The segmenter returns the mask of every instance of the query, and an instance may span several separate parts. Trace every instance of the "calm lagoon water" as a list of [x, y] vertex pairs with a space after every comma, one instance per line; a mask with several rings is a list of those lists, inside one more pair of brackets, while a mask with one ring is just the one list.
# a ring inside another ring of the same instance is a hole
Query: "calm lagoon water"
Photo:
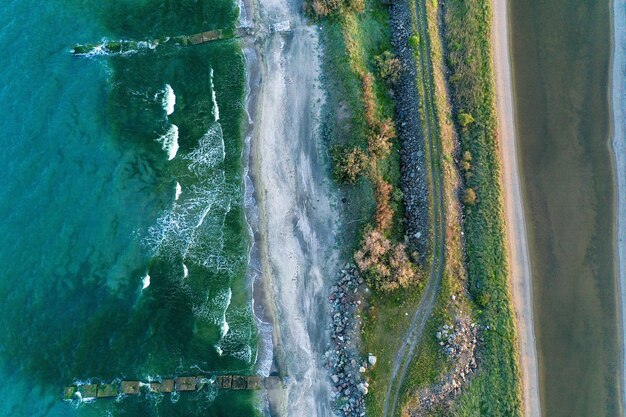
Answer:
[[230, 0], [124, 0], [97, 2], [84, 0], [49, 1], [5, 0], [0, 13], [0, 53], [4, 57], [0, 70], [0, 101], [4, 115], [0, 120], [0, 285], [0, 416], [253, 416], [253, 397], [247, 393], [220, 393], [210, 390], [185, 395], [101, 400], [83, 405], [60, 402], [61, 387], [79, 381], [111, 381], [117, 378], [140, 379], [211, 372], [226, 373], [252, 373], [256, 359], [256, 334], [245, 273], [250, 242], [243, 199], [242, 124], [246, 66], [239, 43], [227, 41], [186, 48], [161, 46], [114, 56], [73, 57], [69, 52], [75, 43], [123, 39], [142, 40], [236, 26], [239, 8]]
[[523, 0], [510, 2], [518, 130], [521, 168], [533, 275], [535, 332], [537, 336], [542, 410], [546, 417], [622, 416], [621, 400], [620, 324], [614, 243], [614, 183], [609, 142], [608, 74], [611, 49], [610, 2], [585, 0]]

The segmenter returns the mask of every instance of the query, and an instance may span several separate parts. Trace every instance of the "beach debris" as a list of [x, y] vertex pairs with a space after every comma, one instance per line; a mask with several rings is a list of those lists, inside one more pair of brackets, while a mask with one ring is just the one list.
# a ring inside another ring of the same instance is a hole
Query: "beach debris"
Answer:
[[368, 356], [368, 362], [371, 366], [375, 366], [375, 365], [377, 361], [377, 357], [370, 353]]

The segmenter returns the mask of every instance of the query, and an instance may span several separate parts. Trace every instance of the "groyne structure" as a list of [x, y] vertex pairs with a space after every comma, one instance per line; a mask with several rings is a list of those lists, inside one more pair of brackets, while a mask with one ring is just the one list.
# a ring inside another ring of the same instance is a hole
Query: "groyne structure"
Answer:
[[100, 398], [113, 398], [123, 395], [136, 395], [152, 393], [178, 393], [199, 391], [208, 386], [215, 387], [221, 390], [258, 390], [262, 388], [273, 389], [282, 387], [282, 381], [280, 377], [276, 376], [267, 377], [234, 375], [222, 375], [218, 376], [192, 376], [163, 379], [159, 381], [144, 382], [136, 380], [119, 381], [110, 383], [81, 384], [68, 386], [63, 389], [62, 399], [66, 401], [81, 400], [88, 400]]
[[154, 49], [159, 46], [163, 45], [178, 46], [190, 46], [197, 45], [213, 41], [224, 40], [254, 35], [254, 29], [247, 27], [243, 27], [232, 30], [221, 30], [207, 31], [189, 35], [184, 35], [146, 40], [142, 41], [124, 40], [113, 41], [105, 40], [95, 43], [78, 44], [73, 47], [71, 51], [72, 55], [100, 55], [121, 54], [136, 51], [142, 49]]

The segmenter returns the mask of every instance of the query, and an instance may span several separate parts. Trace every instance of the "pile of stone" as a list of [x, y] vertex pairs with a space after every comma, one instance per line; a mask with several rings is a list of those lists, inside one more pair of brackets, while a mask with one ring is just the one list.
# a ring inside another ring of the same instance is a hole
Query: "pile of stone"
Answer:
[[364, 376], [367, 369], [375, 365], [376, 357], [370, 354], [367, 359], [361, 358], [357, 348], [360, 337], [360, 307], [362, 303], [362, 292], [364, 281], [359, 275], [355, 267], [348, 265], [341, 271], [338, 281], [331, 289], [329, 299], [331, 306], [332, 321], [331, 328], [331, 345], [326, 354], [326, 365], [331, 375], [333, 404], [336, 414], [340, 416], [360, 417], [366, 415], [365, 410], [364, 396], [368, 393], [368, 383]]
[[411, 417], [423, 416], [437, 407], [445, 408], [452, 404], [453, 400], [459, 395], [473, 373], [477, 370], [476, 351], [478, 326], [466, 317], [458, 317], [453, 324], [445, 324], [435, 335], [443, 352], [452, 362], [452, 370], [444, 376], [439, 383], [420, 391], [419, 396], [419, 406], [410, 412]]
[[392, 1], [390, 9], [392, 45], [396, 56], [401, 62], [403, 69], [394, 86], [394, 95], [396, 103], [396, 125], [397, 135], [401, 145], [401, 187], [404, 197], [406, 234], [411, 252], [416, 251], [420, 257], [419, 261], [424, 262], [430, 250], [430, 203], [428, 175], [426, 157], [426, 143], [419, 110], [421, 105], [416, 83], [418, 78], [414, 52], [413, 48], [409, 45], [409, 39], [413, 34], [412, 13], [407, 1]]

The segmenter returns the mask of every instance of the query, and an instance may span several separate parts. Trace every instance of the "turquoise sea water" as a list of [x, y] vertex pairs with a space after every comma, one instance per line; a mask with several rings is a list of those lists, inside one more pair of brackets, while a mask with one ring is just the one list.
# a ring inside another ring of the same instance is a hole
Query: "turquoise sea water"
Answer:
[[138, 397], [70, 405], [59, 400], [62, 387], [77, 381], [108, 382], [117, 379], [143, 379], [203, 373], [251, 373], [256, 359], [256, 334], [245, 275], [249, 242], [243, 197], [242, 129], [245, 71], [243, 53], [236, 41], [225, 41], [185, 48], [164, 46], [116, 56], [73, 57], [69, 51], [76, 42], [94, 42], [104, 38], [142, 40], [236, 26], [239, 8], [230, 0], [124, 0], [97, 2], [85, 0], [49, 1], [5, 0], [0, 11], [0, 100], [3, 116], [0, 120], [0, 335], [0, 416], [253, 416], [253, 399], [251, 394], [204, 391], [180, 396]]

